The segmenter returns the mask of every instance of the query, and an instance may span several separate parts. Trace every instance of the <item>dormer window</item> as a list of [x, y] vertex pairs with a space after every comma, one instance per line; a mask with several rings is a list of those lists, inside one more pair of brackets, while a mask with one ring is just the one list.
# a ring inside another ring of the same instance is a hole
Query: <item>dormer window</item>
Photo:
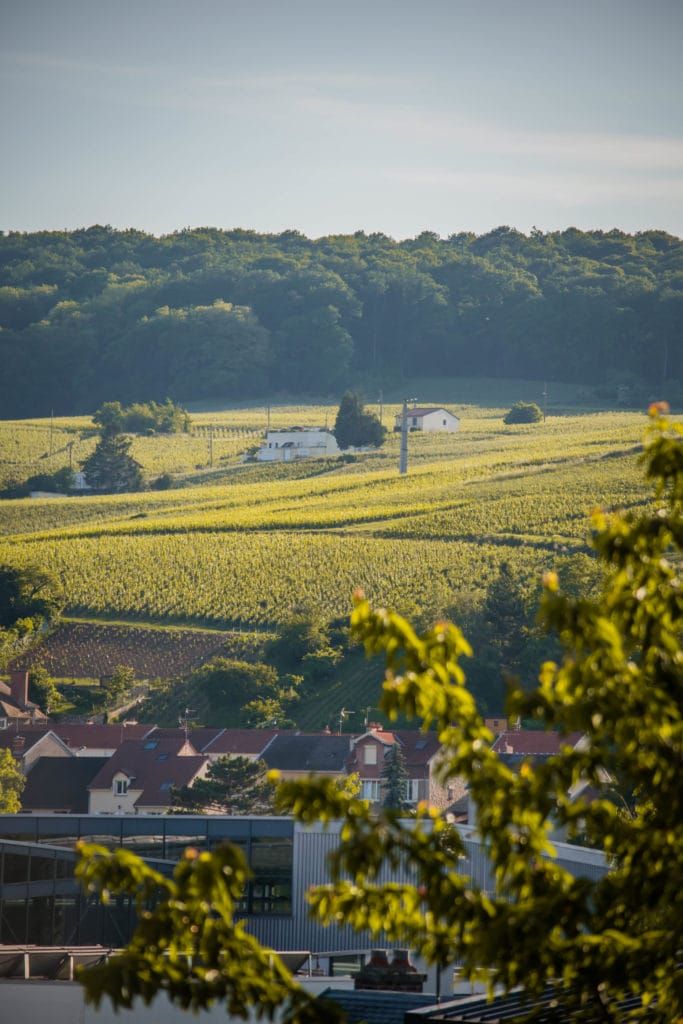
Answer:
[[364, 747], [363, 756], [363, 763], [366, 765], [377, 765], [377, 746], [371, 743]]
[[114, 794], [117, 796], [122, 796], [126, 795], [128, 791], [128, 787], [129, 783], [127, 778], [121, 778], [121, 777], [114, 780]]

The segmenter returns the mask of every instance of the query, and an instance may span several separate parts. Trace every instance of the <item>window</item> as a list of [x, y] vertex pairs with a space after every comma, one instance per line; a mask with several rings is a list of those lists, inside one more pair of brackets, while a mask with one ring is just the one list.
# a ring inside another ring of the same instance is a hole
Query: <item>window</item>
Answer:
[[174, 786], [176, 784], [172, 781], [166, 781], [168, 782], [163, 782], [160, 787], [160, 790], [164, 791], [168, 790]]
[[158, 759], [159, 761], [163, 761], [169, 758], [169, 753], [167, 752], [163, 752], [158, 755]]
[[158, 745], [159, 741], [157, 740], [149, 740], [144, 745], [144, 750], [151, 750], [155, 749]]
[[405, 786], [405, 800], [409, 803], [417, 803], [420, 799], [420, 780], [416, 779], [407, 780]]
[[114, 780], [114, 791], [115, 795], [119, 796], [126, 795], [128, 791], [128, 780], [124, 778], [118, 778]]
[[380, 780], [366, 780], [361, 782], [361, 790], [360, 795], [361, 799], [367, 800], [373, 802], [378, 802], [380, 799]]
[[377, 765], [377, 748], [375, 744], [369, 744], [364, 747], [363, 754], [363, 763], [366, 765]]

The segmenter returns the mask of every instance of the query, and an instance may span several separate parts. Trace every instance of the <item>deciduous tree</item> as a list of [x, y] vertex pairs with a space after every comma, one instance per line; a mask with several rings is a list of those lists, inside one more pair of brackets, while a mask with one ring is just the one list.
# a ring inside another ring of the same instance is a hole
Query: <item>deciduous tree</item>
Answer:
[[26, 780], [18, 764], [8, 749], [1, 749], [0, 754], [0, 813], [7, 814], [13, 814], [19, 812], [21, 808], [20, 798], [24, 788]]
[[64, 605], [64, 596], [59, 578], [52, 572], [35, 565], [15, 566], [7, 565], [0, 565], [0, 627], [12, 627], [22, 620], [49, 620], [58, 616]]

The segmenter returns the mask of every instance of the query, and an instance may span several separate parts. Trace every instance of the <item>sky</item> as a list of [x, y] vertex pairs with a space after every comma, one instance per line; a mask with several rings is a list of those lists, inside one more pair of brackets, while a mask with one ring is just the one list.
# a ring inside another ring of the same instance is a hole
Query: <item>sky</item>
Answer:
[[430, 230], [445, 238], [462, 230], [481, 234], [505, 224], [524, 232], [567, 228], [637, 231], [658, 228], [683, 237], [683, 0], [123, 0], [0, 0], [0, 230], [61, 230], [100, 224], [164, 234], [188, 227], [245, 228], [267, 233], [295, 229], [310, 237], [377, 230], [399, 240]]

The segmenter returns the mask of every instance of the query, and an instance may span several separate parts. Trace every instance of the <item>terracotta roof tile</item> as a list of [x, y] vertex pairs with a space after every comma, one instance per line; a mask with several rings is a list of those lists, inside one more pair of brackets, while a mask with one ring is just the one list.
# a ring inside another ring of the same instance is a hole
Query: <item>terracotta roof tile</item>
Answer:
[[559, 753], [563, 746], [575, 747], [581, 738], [582, 734], [578, 732], [565, 735], [555, 732], [548, 732], [536, 730], [507, 730], [498, 736], [491, 749], [500, 754], [547, 757]]

